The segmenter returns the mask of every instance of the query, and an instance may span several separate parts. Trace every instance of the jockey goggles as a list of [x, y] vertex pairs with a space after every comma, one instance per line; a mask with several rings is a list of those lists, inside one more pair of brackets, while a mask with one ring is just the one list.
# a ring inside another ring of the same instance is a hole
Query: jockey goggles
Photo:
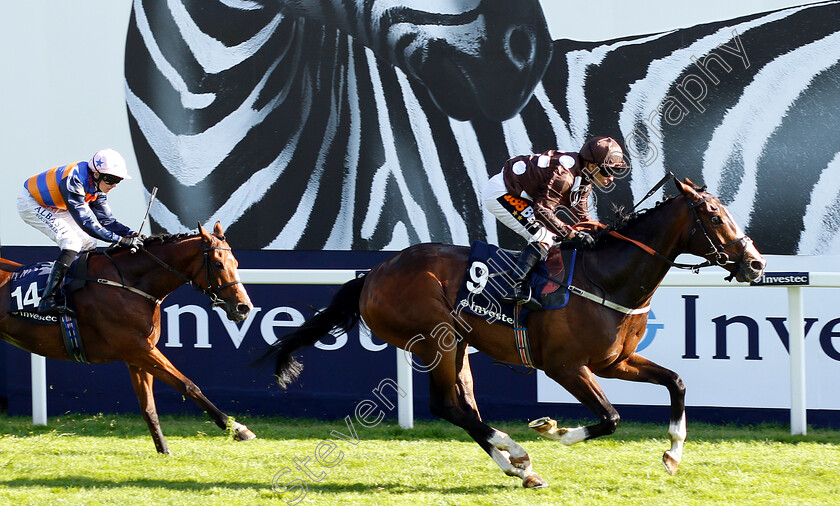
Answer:
[[100, 174], [100, 179], [104, 182], [109, 185], [116, 185], [124, 179], [121, 178], [113, 175], [107, 174]]

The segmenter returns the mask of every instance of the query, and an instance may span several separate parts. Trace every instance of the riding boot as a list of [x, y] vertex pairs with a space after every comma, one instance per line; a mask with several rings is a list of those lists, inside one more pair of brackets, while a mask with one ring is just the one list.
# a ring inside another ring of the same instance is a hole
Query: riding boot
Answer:
[[528, 279], [531, 271], [547, 254], [546, 249], [538, 242], [531, 242], [527, 246], [519, 255], [516, 262], [516, 266], [512, 273], [513, 284], [508, 292], [501, 299], [503, 302], [523, 305], [529, 309], [534, 310], [540, 310], [542, 306], [538, 300], [533, 296]]
[[40, 301], [38, 308], [38, 313], [43, 314], [66, 314], [73, 315], [74, 311], [66, 306], [66, 299], [62, 305], [57, 304], [55, 298], [58, 293], [60, 284], [70, 266], [59, 260], [57, 260], [54, 264], [48, 278], [44, 294]]

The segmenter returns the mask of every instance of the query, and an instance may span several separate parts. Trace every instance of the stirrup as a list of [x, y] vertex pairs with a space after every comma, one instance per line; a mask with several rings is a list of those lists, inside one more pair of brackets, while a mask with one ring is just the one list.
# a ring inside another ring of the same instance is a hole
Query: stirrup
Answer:
[[530, 292], [528, 298], [528, 299], [518, 303], [518, 304], [522, 305], [528, 309], [534, 311], [541, 310], [543, 306]]
[[501, 301], [509, 304], [522, 305], [529, 309], [534, 311], [542, 309], [542, 304], [533, 297], [531, 286], [527, 286], [527, 293], [522, 293], [518, 291], [519, 286], [515, 286], [512, 291], [502, 297], [501, 296]]
[[60, 305], [55, 302], [55, 296], [52, 297], [44, 298], [39, 305], [37, 311], [38, 314], [51, 315], [66, 314], [72, 316], [76, 315], [74, 311], [66, 305]]

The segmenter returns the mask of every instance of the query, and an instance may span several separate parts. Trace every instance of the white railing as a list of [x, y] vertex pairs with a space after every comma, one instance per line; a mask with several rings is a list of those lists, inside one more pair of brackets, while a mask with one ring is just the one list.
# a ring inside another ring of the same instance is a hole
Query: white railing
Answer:
[[[801, 286], [787, 286], [789, 309], [788, 321], [790, 326], [791, 400], [791, 434], [806, 435], [807, 420], [806, 409], [804, 326], [804, 309]], [[340, 285], [356, 277], [358, 270], [342, 269], [316, 270], [307, 269], [240, 269], [240, 275], [244, 284]], [[400, 387], [407, 395], [398, 398], [398, 421], [402, 428], [413, 428], [413, 398], [412, 369], [403, 350], [397, 350], [397, 380]], [[681, 271], [671, 271], [660, 286], [681, 287], [751, 287], [747, 284], [725, 283], [718, 272], [709, 271], [697, 273]], [[46, 393], [46, 369], [43, 356], [32, 354], [33, 425], [47, 425]], [[808, 287], [825, 287], [840, 288], [840, 272], [811, 272]]]
[[[806, 391], [805, 378], [806, 374], [805, 359], [805, 336], [804, 307], [801, 286], [786, 286], [788, 298], [789, 345], [790, 358], [791, 412], [790, 411], [791, 435], [805, 435], [807, 430]], [[747, 287], [755, 289], [766, 288], [739, 283], [728, 283], [721, 278], [720, 271], [716, 272], [709, 271], [697, 273], [682, 271], [670, 271], [660, 286], [681, 287]], [[840, 272], [809, 272], [809, 287], [824, 287], [836, 288], [840, 287]]]

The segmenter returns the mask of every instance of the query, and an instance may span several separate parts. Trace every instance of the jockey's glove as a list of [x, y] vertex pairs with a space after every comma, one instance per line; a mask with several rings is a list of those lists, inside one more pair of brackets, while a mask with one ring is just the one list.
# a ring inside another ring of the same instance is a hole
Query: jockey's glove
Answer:
[[590, 249], [594, 247], [595, 243], [594, 237], [590, 234], [584, 231], [578, 231], [572, 236], [567, 240], [576, 247], [580, 249]]
[[136, 236], [124, 236], [119, 239], [118, 244], [121, 246], [129, 247], [131, 253], [135, 253], [140, 250], [143, 246], [143, 241], [140, 237]]

